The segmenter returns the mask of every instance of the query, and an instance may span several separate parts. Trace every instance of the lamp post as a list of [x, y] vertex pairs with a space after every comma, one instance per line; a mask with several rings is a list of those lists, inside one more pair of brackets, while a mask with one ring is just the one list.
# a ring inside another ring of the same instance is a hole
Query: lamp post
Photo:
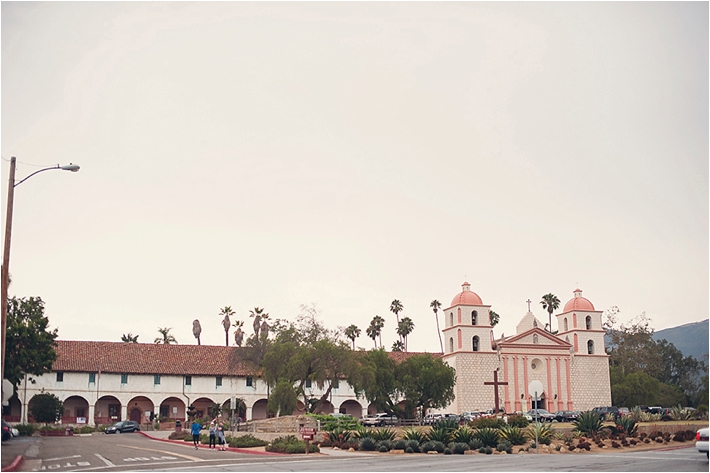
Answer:
[[9, 275], [9, 263], [14, 195], [14, 188], [24, 182], [31, 177], [41, 172], [49, 170], [65, 170], [73, 172], [79, 171], [80, 166], [72, 164], [62, 166], [58, 165], [44, 168], [34, 172], [18, 182], [15, 181], [16, 158], [11, 156], [10, 165], [8, 188], [6, 220], [4, 240], [4, 249], [1, 276], [2, 308], [2, 364], [0, 367], [3, 380], [4, 378], [4, 367], [6, 346], [7, 313], [8, 297]]

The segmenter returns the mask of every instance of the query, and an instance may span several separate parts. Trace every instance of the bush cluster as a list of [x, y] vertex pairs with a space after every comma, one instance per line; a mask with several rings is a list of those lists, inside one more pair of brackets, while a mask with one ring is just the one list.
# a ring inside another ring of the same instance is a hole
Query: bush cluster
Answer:
[[[292, 435], [284, 437], [279, 437], [275, 439], [265, 447], [265, 450], [269, 452], [273, 452], [293, 454], [301, 454], [305, 453], [306, 443], [302, 440], [298, 439]], [[309, 447], [309, 452], [316, 453], [320, 451], [319, 447], [315, 444], [311, 444]]]

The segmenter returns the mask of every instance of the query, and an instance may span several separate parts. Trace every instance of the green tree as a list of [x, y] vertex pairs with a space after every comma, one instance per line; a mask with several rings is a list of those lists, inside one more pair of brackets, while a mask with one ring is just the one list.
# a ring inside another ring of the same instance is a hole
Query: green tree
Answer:
[[56, 396], [50, 393], [42, 393], [34, 396], [31, 400], [29, 410], [35, 421], [44, 423], [46, 425], [49, 423], [53, 423], [61, 419], [64, 412], [63, 402]]
[[193, 328], [192, 326], [193, 335], [197, 340], [198, 345], [201, 345], [201, 337], [200, 339], [201, 331], [201, 325], [198, 319], [193, 320]]
[[225, 346], [229, 346], [229, 331], [231, 326], [231, 322], [230, 317], [236, 314], [231, 308], [231, 306], [226, 306], [220, 310], [219, 316], [223, 316], [222, 325], [225, 331]]
[[276, 384], [268, 400], [267, 408], [269, 412], [274, 412], [279, 416], [290, 415], [293, 413], [297, 406], [298, 401], [296, 391], [291, 383], [285, 379], [281, 379]]
[[495, 326], [499, 323], [500, 317], [495, 311], [491, 310], [489, 312], [489, 316], [490, 324], [491, 326]]
[[178, 343], [174, 336], [169, 333], [172, 328], [158, 328], [158, 332], [162, 335], [159, 337], [157, 337], [154, 341], [155, 344], [176, 344]]
[[245, 321], [237, 320], [235, 321], [234, 321], [233, 325], [236, 329], [234, 333], [235, 344], [240, 347], [242, 346], [244, 339], [244, 332], [242, 329], [244, 322]]
[[54, 347], [58, 333], [57, 329], [49, 330], [49, 320], [44, 315], [44, 303], [40, 297], [18, 298], [14, 297], [8, 300], [7, 320], [4, 377], [15, 385], [27, 374], [38, 375], [51, 371], [52, 365], [57, 357]]
[[454, 388], [456, 380], [454, 368], [445, 363], [440, 359], [429, 354], [411, 356], [397, 366], [396, 375], [399, 392], [403, 393], [407, 400], [422, 409], [422, 417], [428, 409], [433, 409], [443, 408], [450, 404], [455, 398]]
[[264, 312], [263, 308], [256, 307], [254, 310], [250, 310], [250, 317], [254, 318], [253, 327], [255, 334], [258, 338], [261, 327], [261, 321], [264, 316], [268, 317], [268, 314]]
[[361, 331], [356, 325], [352, 324], [345, 329], [344, 333], [346, 337], [352, 341], [352, 349], [355, 350], [355, 339], [359, 337], [361, 333]]
[[384, 326], [384, 319], [378, 315], [373, 317], [369, 327], [366, 330], [368, 337], [372, 339], [375, 343], [375, 349], [379, 348], [376, 340], [379, 340], [379, 346], [382, 347], [381, 337], [381, 333]]
[[396, 413], [398, 410], [396, 401], [398, 394], [395, 371], [396, 363], [382, 347], [360, 355], [358, 361], [358, 369], [353, 371], [353, 375], [347, 378], [355, 393], [362, 393], [369, 402], [380, 412]]
[[407, 352], [407, 338], [410, 333], [414, 330], [414, 324], [411, 318], [407, 317], [403, 317], [398, 323], [397, 332], [400, 337], [400, 340], [403, 341], [404, 347], [404, 351]]
[[391, 350], [393, 352], [404, 352], [405, 350], [405, 344], [400, 340], [396, 340], [395, 342], [394, 340]]
[[[390, 306], [390, 311], [394, 313], [396, 316], [397, 324], [399, 327], [399, 313], [403, 310], [403, 306], [401, 302], [399, 300], [395, 299], [396, 300], [393, 300]], [[402, 336], [400, 334], [400, 340], [402, 340]]]
[[138, 339], [139, 335], [137, 335], [133, 336], [130, 332], [127, 334], [123, 334], [121, 338], [121, 341], [125, 343], [138, 343]]
[[437, 300], [435, 298], [430, 304], [430, 308], [432, 308], [433, 312], [434, 312], [437, 326], [437, 332], [440, 342], [441, 353], [445, 352], [444, 351], [439, 322], [438, 317], [438, 311], [441, 307], [441, 303]]
[[553, 293], [549, 293], [542, 296], [542, 301], [540, 302], [543, 308], [548, 311], [549, 317], [549, 331], [552, 332], [552, 325], [551, 321], [552, 313], [559, 308], [560, 301]]

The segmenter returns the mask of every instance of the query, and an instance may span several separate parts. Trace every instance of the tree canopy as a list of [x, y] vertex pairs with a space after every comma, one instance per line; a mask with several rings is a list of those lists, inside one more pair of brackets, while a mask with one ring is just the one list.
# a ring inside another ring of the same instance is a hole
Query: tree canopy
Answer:
[[4, 373], [5, 377], [16, 386], [25, 374], [39, 375], [51, 371], [52, 365], [57, 357], [54, 347], [58, 333], [58, 329], [49, 330], [49, 320], [44, 314], [44, 303], [40, 297], [18, 298], [14, 297], [8, 300], [5, 365]]
[[31, 400], [29, 410], [35, 421], [47, 424], [56, 422], [61, 418], [64, 412], [63, 402], [56, 396], [50, 393], [42, 393], [34, 396]]

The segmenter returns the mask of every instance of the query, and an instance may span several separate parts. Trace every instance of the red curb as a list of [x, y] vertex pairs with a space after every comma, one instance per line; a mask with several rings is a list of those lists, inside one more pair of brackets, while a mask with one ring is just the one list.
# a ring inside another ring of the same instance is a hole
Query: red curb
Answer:
[[8, 471], [6, 472], [16, 471], [16, 470], [20, 465], [22, 463], [23, 459], [22, 455], [18, 455], [12, 463], [0, 471], [4, 472]]
[[[250, 454], [257, 455], [274, 456], [278, 456], [289, 455], [275, 452], [269, 452], [255, 451], [246, 449], [230, 447], [226, 447], [226, 451], [233, 451], [231, 452]], [[182, 440], [175, 440], [152, 437], [148, 433], [141, 431], [136, 432], [139, 433], [147, 437], [152, 440], [160, 441], [170, 443], [185, 445], [191, 444]], [[201, 449], [208, 449], [201, 444], [197, 446]]]

